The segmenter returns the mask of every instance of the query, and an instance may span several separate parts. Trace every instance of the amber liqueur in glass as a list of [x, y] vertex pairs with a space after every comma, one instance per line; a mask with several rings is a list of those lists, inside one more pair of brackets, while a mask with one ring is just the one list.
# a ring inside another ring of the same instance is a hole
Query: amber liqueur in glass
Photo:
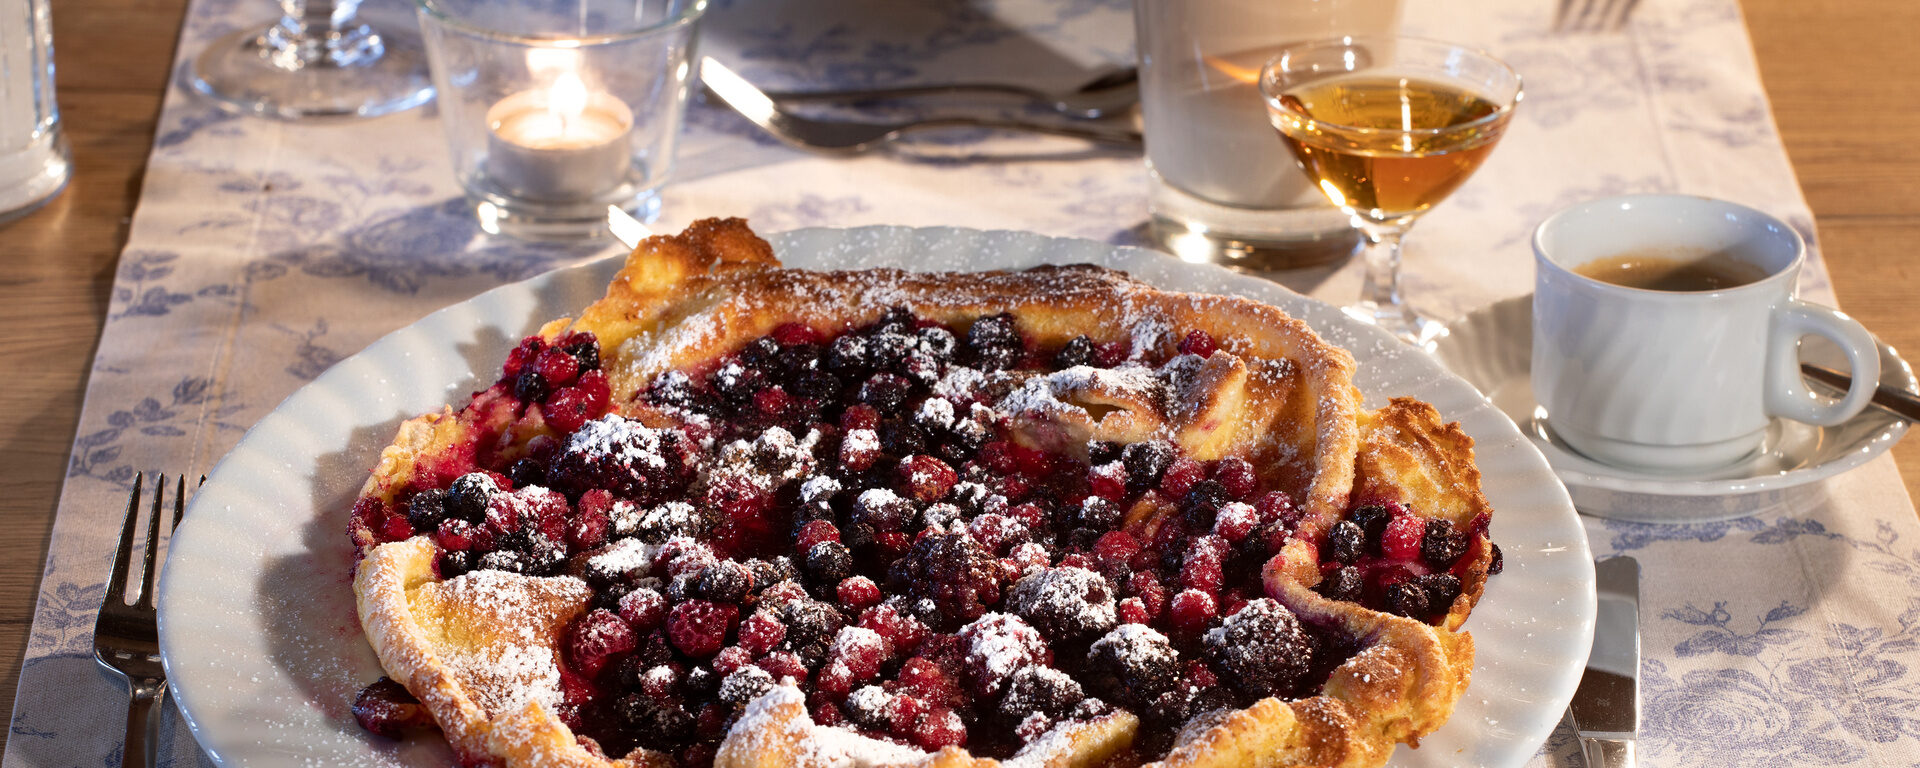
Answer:
[[1447, 197], [1475, 171], [1497, 143], [1510, 112], [1503, 113], [1495, 103], [1460, 86], [1412, 78], [1365, 74], [1312, 82], [1284, 92], [1270, 118], [1304, 170], [1333, 202], [1364, 218], [1384, 222], [1416, 216]]

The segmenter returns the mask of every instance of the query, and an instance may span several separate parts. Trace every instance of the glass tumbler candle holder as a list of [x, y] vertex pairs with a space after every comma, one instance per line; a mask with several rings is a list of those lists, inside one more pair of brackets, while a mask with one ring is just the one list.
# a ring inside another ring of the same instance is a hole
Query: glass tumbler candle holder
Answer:
[[48, 0], [0, 0], [0, 224], [22, 216], [38, 208], [64, 188], [71, 174], [69, 147], [62, 132], [53, 86], [52, 37]]
[[485, 232], [534, 240], [577, 239], [606, 233], [606, 206], [615, 205], [646, 222], [658, 215], [660, 190], [668, 179], [694, 73], [696, 26], [707, 2], [701, 0], [418, 0], [419, 16], [456, 175]]

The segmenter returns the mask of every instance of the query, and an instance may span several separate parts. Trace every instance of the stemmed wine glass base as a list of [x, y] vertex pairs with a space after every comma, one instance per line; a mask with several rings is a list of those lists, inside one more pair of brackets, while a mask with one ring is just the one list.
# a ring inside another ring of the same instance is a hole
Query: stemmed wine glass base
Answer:
[[1417, 313], [1404, 305], [1384, 305], [1363, 301], [1343, 308], [1343, 312], [1356, 319], [1380, 327], [1404, 342], [1427, 351], [1432, 351], [1440, 339], [1446, 337], [1448, 330], [1443, 322]]
[[235, 32], [215, 40], [194, 62], [191, 84], [196, 91], [235, 111], [283, 119], [371, 117], [408, 109], [428, 102], [433, 96], [423, 45], [417, 35], [389, 28], [376, 32], [360, 24], [354, 29], [336, 32], [322, 31], [327, 40], [314, 43], [316, 49], [291, 51], [285, 41], [275, 39], [281, 27]]

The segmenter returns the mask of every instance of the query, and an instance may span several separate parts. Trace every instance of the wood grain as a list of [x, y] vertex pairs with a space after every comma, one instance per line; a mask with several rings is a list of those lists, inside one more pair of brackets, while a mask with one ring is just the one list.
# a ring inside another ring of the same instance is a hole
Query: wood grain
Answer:
[[[0, 446], [9, 463], [0, 476], [0, 529], [9, 533], [0, 557], [0, 721], [10, 721], [13, 692], [38, 588], [46, 542], [119, 249], [138, 193], [185, 0], [62, 0], [54, 12], [59, 97], [77, 163], [72, 186], [47, 207], [0, 229], [0, 249], [8, 264], [0, 284], [0, 367], [10, 378], [0, 390]], [[1920, 349], [1920, 261], [1910, 253], [1920, 238], [1920, 88], [1920, 58], [1909, 55], [1903, 31], [1920, 26], [1920, 5], [1903, 0], [1746, 0], [1743, 4], [1777, 122], [1815, 215], [1842, 304], [1890, 343], [1909, 352]], [[1920, 442], [1909, 441], [1894, 450], [1910, 492], [1920, 491]]]

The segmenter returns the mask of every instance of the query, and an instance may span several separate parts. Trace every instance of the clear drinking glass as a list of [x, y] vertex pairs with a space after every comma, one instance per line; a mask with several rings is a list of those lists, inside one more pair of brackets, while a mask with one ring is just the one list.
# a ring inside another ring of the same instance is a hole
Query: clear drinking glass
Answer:
[[52, 37], [48, 0], [0, 0], [0, 223], [30, 213], [63, 189], [71, 174], [70, 153], [61, 128], [53, 82]]
[[646, 222], [655, 218], [683, 123], [690, 84], [696, 81], [694, 49], [706, 0], [416, 0], [456, 174], [485, 231], [529, 239], [569, 239], [605, 234], [607, 205], [618, 206]]
[[378, 31], [359, 17], [360, 0], [278, 0], [283, 16], [269, 27], [245, 29], [218, 38], [194, 60], [191, 83], [195, 90], [237, 111], [285, 119], [377, 116], [421, 105], [434, 96], [419, 38], [409, 25], [384, 24]]
[[1521, 77], [1506, 64], [1484, 52], [1449, 43], [1411, 38], [1356, 36], [1288, 45], [1264, 66], [1259, 83], [1271, 123], [1302, 168], [1332, 203], [1341, 208], [1367, 239], [1365, 282], [1359, 302], [1347, 308], [1349, 314], [1388, 330], [1408, 342], [1426, 347], [1446, 331], [1441, 323], [1414, 311], [1400, 296], [1401, 239], [1418, 218], [1464, 183], [1487, 157], [1503, 133], [1522, 94]]

